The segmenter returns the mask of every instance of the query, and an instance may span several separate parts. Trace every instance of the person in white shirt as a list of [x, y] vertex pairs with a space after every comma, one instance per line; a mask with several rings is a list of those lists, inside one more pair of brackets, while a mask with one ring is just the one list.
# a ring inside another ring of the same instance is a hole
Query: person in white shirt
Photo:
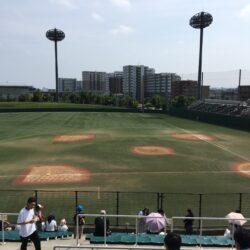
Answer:
[[45, 231], [51, 232], [52, 231], [57, 231], [57, 223], [55, 219], [55, 216], [51, 214], [51, 215], [48, 216], [46, 221], [45, 224]]
[[27, 246], [29, 238], [32, 242], [33, 242], [36, 250], [41, 250], [41, 245], [39, 236], [37, 231], [36, 230], [36, 224], [35, 226], [36, 219], [34, 211], [34, 207], [36, 206], [36, 199], [35, 197], [32, 197], [28, 198], [26, 206], [20, 210], [17, 221], [17, 225], [21, 226], [20, 227], [19, 233], [21, 240], [22, 244], [21, 245], [21, 250], [27, 250]]

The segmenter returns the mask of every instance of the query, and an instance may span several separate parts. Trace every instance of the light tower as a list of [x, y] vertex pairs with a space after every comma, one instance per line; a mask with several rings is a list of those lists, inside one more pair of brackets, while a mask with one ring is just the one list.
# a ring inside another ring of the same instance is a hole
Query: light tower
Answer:
[[198, 77], [198, 92], [197, 96], [198, 100], [200, 100], [202, 96], [201, 86], [202, 70], [202, 55], [203, 37], [203, 29], [207, 27], [212, 23], [213, 19], [212, 15], [208, 13], [204, 12], [202, 12], [195, 14], [190, 20], [190, 26], [194, 27], [192, 28], [200, 29], [200, 39], [199, 58]]
[[57, 51], [57, 43], [58, 41], [62, 41], [65, 37], [65, 36], [64, 32], [58, 29], [54, 28], [55, 29], [51, 29], [46, 32], [46, 36], [49, 40], [54, 41], [55, 45], [55, 70], [56, 88], [56, 102], [60, 101], [59, 100], [59, 96], [58, 81], [58, 68]]

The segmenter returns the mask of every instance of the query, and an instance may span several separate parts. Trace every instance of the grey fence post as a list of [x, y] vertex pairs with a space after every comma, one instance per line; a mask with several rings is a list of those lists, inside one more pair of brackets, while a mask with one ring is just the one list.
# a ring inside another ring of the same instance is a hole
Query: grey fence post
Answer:
[[156, 209], [157, 211], [160, 207], [160, 193], [157, 193], [157, 209]]
[[241, 212], [242, 206], [242, 193], [239, 193], [239, 209]]
[[[199, 194], [199, 217], [203, 216], [202, 215], [202, 194]], [[201, 220], [199, 220], [199, 230], [201, 227]]]
[[[119, 192], [116, 192], [116, 214], [119, 215]], [[116, 217], [116, 225], [119, 226], [119, 217]]]
[[75, 191], [75, 209], [76, 211], [76, 207], [78, 203], [78, 191]]

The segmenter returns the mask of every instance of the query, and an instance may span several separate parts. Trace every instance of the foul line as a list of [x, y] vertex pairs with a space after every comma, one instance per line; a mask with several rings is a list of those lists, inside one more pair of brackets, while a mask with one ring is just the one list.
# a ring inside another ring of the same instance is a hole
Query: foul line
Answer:
[[204, 139], [204, 138], [201, 137], [203, 136], [196, 135], [190, 131], [177, 126], [169, 123], [166, 123], [173, 127], [178, 129], [197, 138], [200, 140], [204, 141], [210, 144], [227, 152], [232, 154], [233, 155], [238, 157], [245, 161], [249, 161], [249, 159], [247, 157], [243, 156], [242, 155], [232, 151], [229, 149], [215, 143]]

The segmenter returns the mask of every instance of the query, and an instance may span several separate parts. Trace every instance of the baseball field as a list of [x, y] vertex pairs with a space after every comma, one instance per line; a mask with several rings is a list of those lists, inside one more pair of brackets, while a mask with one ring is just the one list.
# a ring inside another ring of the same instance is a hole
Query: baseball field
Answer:
[[[250, 185], [250, 133], [213, 125], [174, 117], [163, 114], [111, 112], [21, 112], [13, 113], [0, 113], [0, 189], [23, 190], [76, 190], [144, 192], [187, 193], [248, 193]], [[74, 204], [73, 197], [70, 206]]]
[[36, 188], [68, 188], [93, 190], [97, 187], [104, 191], [138, 191], [161, 192], [248, 192], [250, 178], [250, 133], [173, 117], [162, 114], [95, 112], [62, 112], [56, 113], [44, 112], [28, 113], [0, 113], [0, 188], [19, 189]]

